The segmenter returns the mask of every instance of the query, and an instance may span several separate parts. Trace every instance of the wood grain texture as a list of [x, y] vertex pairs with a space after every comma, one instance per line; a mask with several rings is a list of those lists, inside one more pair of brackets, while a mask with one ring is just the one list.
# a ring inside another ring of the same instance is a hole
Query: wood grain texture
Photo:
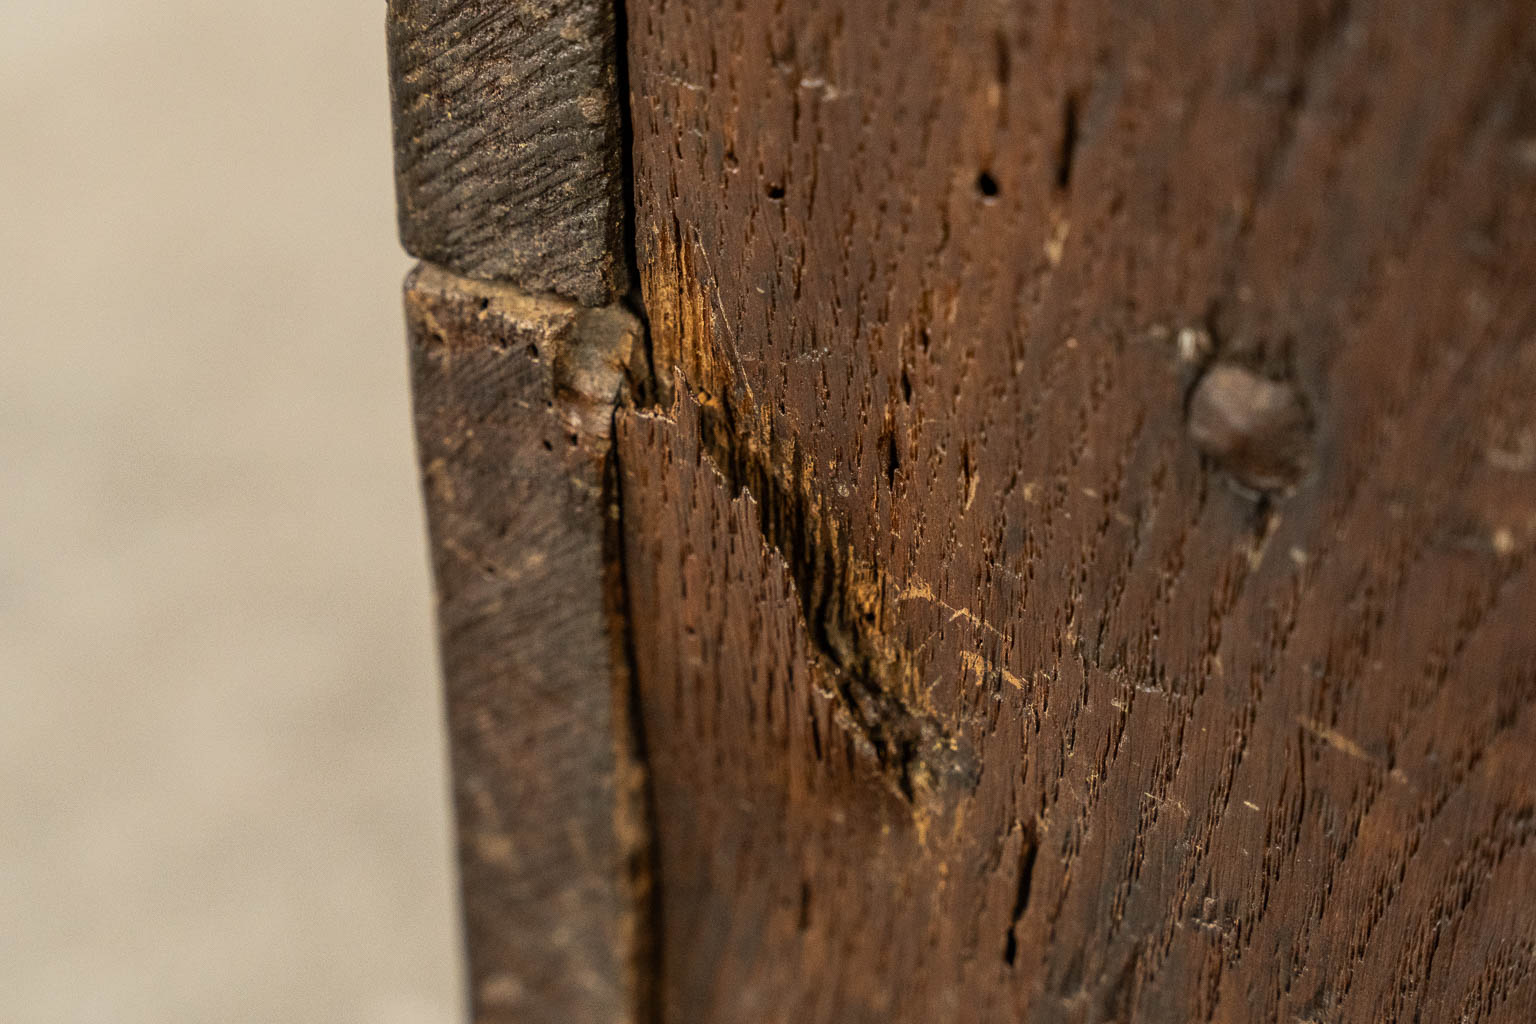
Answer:
[[639, 266], [662, 388], [658, 407], [623, 414], [618, 438], [635, 662], [655, 803], [661, 946], [658, 1014], [668, 1022], [1530, 1021], [1536, 1013], [1536, 298], [1536, 8], [1525, 2], [1153, 4], [746, 0], [703, 16], [674, 0], [628, 4]]
[[413, 273], [406, 286], [418, 438], [436, 578], [475, 1021], [631, 1021], [643, 982], [636, 974], [642, 934], [644, 832], [637, 808], [639, 779], [628, 740], [628, 676], [613, 580], [611, 494], [606, 478], [613, 408], [639, 335], [638, 323], [621, 309], [595, 309], [468, 280], [427, 265]]
[[625, 212], [613, 5], [605, 0], [390, 0], [388, 17], [400, 231], [407, 251], [471, 277], [512, 281], [527, 290], [553, 292], [594, 306], [611, 302], [630, 288], [624, 249]]

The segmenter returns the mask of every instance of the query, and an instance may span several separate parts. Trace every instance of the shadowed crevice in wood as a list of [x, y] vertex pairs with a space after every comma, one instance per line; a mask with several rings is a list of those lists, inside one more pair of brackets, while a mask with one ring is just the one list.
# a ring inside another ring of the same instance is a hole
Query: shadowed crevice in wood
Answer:
[[786, 465], [776, 465], [736, 414], [729, 398], [698, 404], [698, 434], [707, 457], [735, 495], [750, 494], [754, 500], [763, 537], [787, 564], [814, 649], [828, 665], [847, 726], [879, 766], [885, 779], [909, 802], [924, 794], [952, 798], [973, 789], [979, 773], [974, 752], [937, 717], [915, 710], [903, 695], [917, 692], [916, 669], [911, 654], [883, 631], [883, 571], [856, 558], [848, 541], [813, 486], [803, 461], [791, 454]]
[[1011, 968], [1015, 966], [1018, 947], [1018, 926], [1030, 903], [1035, 863], [1039, 849], [1038, 826], [1034, 822], [1022, 827], [1018, 863], [1015, 900], [1010, 915], [1010, 920], [1004, 947], [1003, 960]]
[[[915, 657], [886, 631], [888, 584], [885, 569], [858, 556], [800, 454], [805, 449], [796, 438], [767, 438], [734, 339], [721, 329], [720, 296], [706, 296], [692, 270], [707, 268], [710, 257], [696, 242], [684, 242], [680, 225], [678, 231], [672, 250], [686, 271], [671, 289], [647, 293], [648, 353], [654, 373], [649, 383], [635, 390], [636, 406], [670, 416], [690, 407], [697, 408], [697, 431], [707, 458], [735, 495], [752, 495], [764, 538], [788, 565], [809, 637], [834, 684], [842, 714], [839, 721], [880, 770], [881, 778], [906, 801], [922, 803], [934, 795], [946, 804], [973, 788], [979, 773], [975, 751], [938, 716], [920, 708], [921, 687]], [[892, 479], [900, 466], [894, 432], [886, 445]]]
[[1061, 135], [1056, 162], [1054, 183], [1057, 190], [1064, 193], [1070, 190], [1080, 135], [1078, 99], [1075, 94], [1069, 93], [1063, 102]]
[[[655, 853], [656, 821], [654, 802], [649, 783], [647, 746], [640, 700], [638, 665], [634, 645], [629, 583], [626, 569], [622, 482], [617, 446], [611, 446], [603, 468], [603, 504], [607, 514], [604, 541], [604, 577], [609, 639], [614, 652], [614, 739], [620, 762], [628, 771], [617, 795], [615, 811], [621, 834], [627, 837], [625, 876], [631, 912], [627, 920], [631, 927], [626, 946], [634, 1024], [653, 1024], [659, 1019], [661, 893]], [[626, 387], [614, 407], [613, 416], [623, 407], [630, 392]]]
[[[658, 828], [655, 799], [651, 785], [638, 662], [633, 629], [634, 618], [625, 546], [623, 475], [618, 445], [611, 446], [604, 472], [605, 504], [609, 511], [605, 567], [611, 599], [611, 632], [622, 659], [621, 678], [616, 679], [617, 741], [628, 749], [628, 762], [636, 772], [635, 785], [620, 813], [629, 816], [639, 831], [629, 867], [629, 889], [636, 927], [630, 952], [634, 1024], [660, 1024], [663, 1018], [661, 996], [664, 969], [662, 933], [663, 892], [657, 852]], [[615, 417], [626, 407], [647, 406], [655, 402], [655, 370], [650, 328], [639, 283], [636, 230], [632, 121], [627, 39], [628, 26], [625, 0], [612, 0], [615, 106], [618, 123], [620, 256], [628, 293], [620, 301], [638, 323], [638, 344], [628, 364], [629, 376], [611, 410], [610, 427], [616, 435]]]

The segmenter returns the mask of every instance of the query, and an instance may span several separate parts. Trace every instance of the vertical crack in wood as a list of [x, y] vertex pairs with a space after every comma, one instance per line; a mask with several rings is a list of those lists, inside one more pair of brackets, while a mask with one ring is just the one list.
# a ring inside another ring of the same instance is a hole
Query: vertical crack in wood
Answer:
[[[662, 884], [656, 852], [657, 822], [650, 782], [633, 628], [625, 544], [624, 506], [618, 444], [610, 444], [604, 475], [605, 507], [610, 509], [605, 544], [605, 571], [610, 603], [610, 633], [615, 643], [615, 725], [624, 763], [630, 767], [634, 785], [623, 793], [618, 813], [633, 834], [629, 867], [629, 891], [634, 929], [629, 950], [635, 1024], [658, 1024], [662, 1019], [661, 1000], [663, 963], [661, 933]], [[639, 284], [632, 116], [628, 58], [628, 14], [625, 0], [612, 0], [613, 53], [619, 157], [622, 263], [630, 290], [624, 303], [637, 322], [639, 350], [631, 354], [627, 386], [620, 391], [610, 416], [616, 416], [624, 405], [645, 405], [655, 401], [655, 369], [649, 324]], [[610, 418], [610, 438], [617, 434]]]
[[616, 445], [612, 445], [603, 467], [604, 506], [607, 511], [604, 544], [606, 606], [609, 614], [609, 635], [613, 650], [615, 745], [623, 778], [616, 794], [616, 821], [626, 849], [626, 878], [630, 908], [626, 955], [635, 1024], [653, 1024], [660, 1019], [658, 1000], [660, 981], [660, 883], [654, 851], [656, 837], [654, 808], [647, 769], [647, 748], [641, 711], [624, 546], [622, 475]]
[[1039, 847], [1038, 826], [1032, 822], [1020, 828], [1020, 847], [1018, 861], [1015, 899], [1010, 915], [1003, 956], [1004, 963], [1011, 969], [1016, 966], [1019, 923], [1029, 906], [1032, 888], [1035, 863]]

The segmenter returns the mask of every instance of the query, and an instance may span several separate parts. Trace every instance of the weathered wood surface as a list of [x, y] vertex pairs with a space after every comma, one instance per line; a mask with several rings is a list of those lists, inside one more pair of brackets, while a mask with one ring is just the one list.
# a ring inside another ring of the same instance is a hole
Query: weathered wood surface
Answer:
[[388, 15], [400, 228], [407, 250], [429, 261], [407, 283], [418, 435], [439, 599], [473, 1013], [478, 1024], [548, 1021], [630, 1022], [649, 997], [646, 821], [630, 708], [629, 661], [609, 436], [614, 409], [643, 336], [637, 320], [616, 303], [629, 289], [614, 7], [594, 1], [390, 0]]
[[629, 289], [624, 249], [625, 216], [613, 5], [605, 0], [390, 0], [388, 17], [400, 230], [407, 251], [471, 277], [511, 281], [530, 291], [551, 291], [593, 306], [609, 303]]
[[644, 825], [637, 817], [639, 782], [629, 741], [627, 665], [616, 582], [606, 569], [615, 563], [608, 465], [612, 411], [640, 337], [635, 318], [616, 308], [595, 309], [460, 277], [427, 265], [411, 275], [406, 290], [418, 440], [437, 588], [473, 1002], [477, 1022], [629, 1021], [644, 979], [636, 975], [642, 928]]
[[667, 1022], [1528, 1021], [1536, 1018], [1536, 84], [1536, 8], [1524, 0], [1485, 3], [1127, 4], [752, 0], [708, 11], [661, 0], [627, 4], [639, 264], [661, 391], [656, 407], [621, 412], [617, 442], [637, 686], [654, 800], [660, 946], [657, 1016]]

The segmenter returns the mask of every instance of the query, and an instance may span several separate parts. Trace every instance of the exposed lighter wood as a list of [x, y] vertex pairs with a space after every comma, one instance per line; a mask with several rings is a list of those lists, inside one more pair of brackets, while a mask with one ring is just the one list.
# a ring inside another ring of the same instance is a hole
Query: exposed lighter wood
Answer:
[[634, 975], [642, 934], [644, 835], [636, 811], [639, 781], [628, 741], [628, 676], [609, 578], [612, 500], [605, 477], [613, 409], [639, 339], [639, 324], [620, 308], [595, 309], [468, 280], [427, 265], [411, 275], [406, 290], [418, 437], [437, 585], [475, 1020], [481, 1024], [541, 1021], [631, 1022], [644, 980]]
[[603, 0], [389, 0], [389, 29], [400, 228], [407, 251], [471, 277], [511, 281], [530, 291], [551, 291], [594, 306], [612, 302], [629, 289], [628, 269], [623, 255], [625, 217], [613, 5]]
[[752, 0], [709, 10], [663, 0], [628, 3], [639, 266], [663, 392], [657, 407], [621, 413], [618, 442], [632, 625], [658, 836], [661, 1018], [673, 1024], [1172, 1021], [1528, 1021], [1536, 1018], [1536, 456], [1536, 8], [1526, 1], [1168, 5]]

